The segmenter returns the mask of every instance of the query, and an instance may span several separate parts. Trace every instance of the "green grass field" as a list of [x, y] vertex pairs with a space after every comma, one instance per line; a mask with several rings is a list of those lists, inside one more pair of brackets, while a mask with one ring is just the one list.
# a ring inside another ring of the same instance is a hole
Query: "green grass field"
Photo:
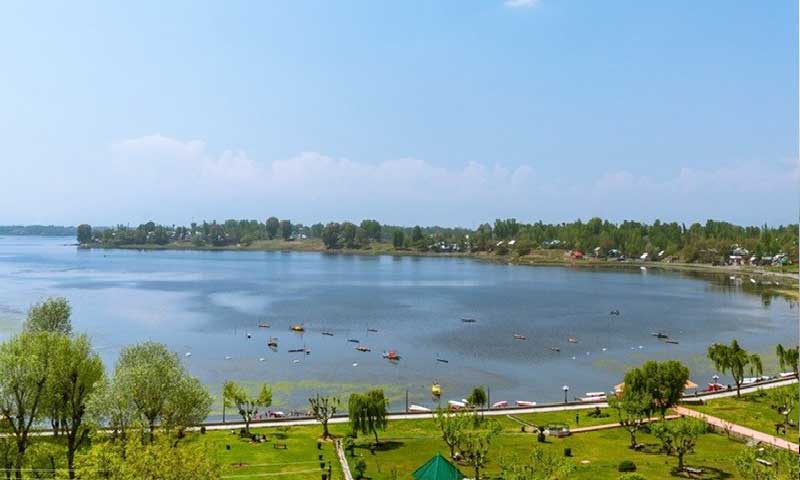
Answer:
[[[628, 448], [629, 436], [624, 430], [617, 429], [575, 434], [565, 439], [552, 439], [541, 445], [533, 433], [520, 433], [519, 423], [505, 416], [495, 417], [503, 429], [492, 448], [490, 465], [486, 470], [487, 475], [496, 475], [499, 471], [497, 460], [501, 455], [525, 457], [537, 446], [562, 454], [565, 448], [571, 448], [576, 469], [569, 478], [598, 480], [619, 478], [617, 467], [622, 460], [631, 460], [636, 463], [639, 472], [649, 479], [671, 478], [672, 469], [677, 465], [677, 459], [658, 453], [657, 440], [648, 434], [640, 434], [639, 441], [648, 445], [644, 451], [636, 452]], [[273, 478], [320, 479], [318, 455], [322, 454], [325, 462], [333, 461], [333, 478], [342, 478], [332, 444], [324, 443], [321, 451], [317, 449], [317, 438], [321, 431], [319, 426], [302, 426], [279, 430], [274, 428], [252, 429], [256, 433], [269, 435], [270, 442], [258, 444], [243, 440], [229, 431], [216, 431], [202, 435], [193, 433], [191, 441], [203, 441], [223, 466], [223, 477], [242, 479]], [[408, 478], [413, 471], [438, 451], [447, 456], [449, 452], [439, 436], [433, 420], [390, 421], [389, 429], [379, 434], [382, 445], [373, 454], [369, 449], [372, 438], [359, 437], [355, 453], [366, 460], [368, 478], [376, 480], [393, 480], [395, 473], [399, 479]], [[721, 435], [709, 433], [702, 436], [695, 453], [687, 456], [686, 465], [705, 469], [706, 474], [692, 478], [711, 479], [739, 479], [733, 461], [744, 446]], [[574, 411], [517, 415], [524, 421], [535, 424], [562, 423], [575, 427]], [[586, 416], [587, 411], [581, 411], [580, 426], [615, 423], [616, 417], [594, 418]], [[348, 433], [348, 425], [331, 425], [331, 432], [341, 438]], [[287, 450], [275, 450], [273, 442], [287, 443]], [[472, 473], [468, 467], [460, 466], [466, 476]], [[352, 468], [355, 459], [348, 458]], [[230, 450], [225, 449], [226, 444], [231, 446]]]
[[[783, 422], [783, 416], [770, 406], [768, 394], [763, 391], [745, 395], [740, 398], [730, 397], [712, 400], [704, 405], [691, 405], [689, 408], [756, 430], [773, 435], [775, 434], [775, 424]], [[798, 431], [796, 427], [792, 430], [788, 429], [786, 438], [796, 442]], [[797, 395], [798, 385], [791, 385], [783, 388]], [[791, 418], [796, 420], [797, 414], [792, 412]]]

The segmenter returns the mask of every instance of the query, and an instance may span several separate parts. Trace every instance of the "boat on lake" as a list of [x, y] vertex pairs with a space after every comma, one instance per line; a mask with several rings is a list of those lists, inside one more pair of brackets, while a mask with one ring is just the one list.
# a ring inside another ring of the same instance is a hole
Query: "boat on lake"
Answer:
[[464, 409], [467, 407], [467, 403], [462, 401], [452, 400], [448, 400], [448, 406], [450, 410], [459, 410]]
[[331, 332], [322, 332], [322, 335], [325, 336], [333, 336], [335, 335]]
[[362, 352], [369, 352], [372, 350], [368, 347], [363, 345], [359, 345], [355, 347], [355, 350]]
[[550, 350], [555, 352], [559, 352], [561, 351], [560, 348], [556, 347], [550, 347]]
[[270, 338], [267, 343], [267, 346], [270, 348], [274, 350], [278, 348], [278, 339], [274, 337], [270, 337]]
[[524, 335], [518, 334], [514, 334], [514, 339], [519, 340], [526, 340], [526, 337]]
[[461, 318], [461, 321], [464, 323], [476, 323], [477, 321], [477, 319], [473, 318]]
[[302, 324], [299, 324], [291, 326], [291, 330], [295, 332], [304, 332], [305, 330], [304, 326]]
[[578, 343], [577, 339], [574, 337], [569, 337], [568, 339], [569, 343]]
[[428, 408], [413, 404], [411, 404], [408, 408], [408, 412], [413, 413], [429, 413], [433, 411], [429, 408]]
[[347, 341], [351, 343], [359, 343], [361, 342], [357, 339], [348, 339]]
[[258, 326], [260, 328], [270, 328], [270, 325], [267, 323], [259, 323]]
[[498, 401], [492, 404], [491, 408], [504, 408], [508, 407], [508, 401], [504, 401]]
[[391, 361], [399, 361], [400, 357], [397, 351], [391, 350], [387, 352], [383, 352], [383, 358], [387, 359]]
[[585, 402], [595, 402], [602, 401], [606, 400], [606, 392], [586, 392], [583, 397], [580, 397], [580, 401]]
[[533, 407], [537, 405], [538, 404], [534, 401], [528, 401], [518, 400], [515, 402], [518, 407]]
[[442, 363], [449, 363], [449, 361], [445, 359], [439, 358], [437, 358], [436, 361]]
[[653, 332], [651, 335], [659, 339], [666, 339], [670, 336], [668, 334], [661, 332]]
[[377, 329], [373, 328], [369, 328], [368, 327], [367, 332], [373, 333], [377, 333], [378, 331]]

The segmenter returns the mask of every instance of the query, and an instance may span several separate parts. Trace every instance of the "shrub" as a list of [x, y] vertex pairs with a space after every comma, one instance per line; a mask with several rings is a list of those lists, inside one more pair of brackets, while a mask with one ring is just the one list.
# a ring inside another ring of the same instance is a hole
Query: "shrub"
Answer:
[[564, 456], [567, 457], [571, 457], [572, 455], [572, 453], [571, 448], [567, 447], [568, 448], [564, 448]]
[[537, 438], [538, 442], [543, 443], [546, 441], [546, 437], [543, 431], [540, 430], [537, 436]]
[[366, 471], [366, 467], [367, 467], [366, 463], [363, 458], [359, 457], [356, 461], [354, 467], [355, 474], [357, 479], [359, 479], [363, 478]]
[[619, 464], [618, 468], [618, 472], [635, 472], [636, 470], [636, 466], [634, 462], [629, 460], [624, 460]]

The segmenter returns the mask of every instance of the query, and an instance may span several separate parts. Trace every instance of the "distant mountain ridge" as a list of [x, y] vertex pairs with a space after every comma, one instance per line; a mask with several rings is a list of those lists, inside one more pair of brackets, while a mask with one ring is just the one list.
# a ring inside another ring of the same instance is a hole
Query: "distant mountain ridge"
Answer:
[[75, 236], [77, 232], [77, 228], [74, 226], [38, 225], [12, 225], [4, 226], [0, 225], [0, 235], [28, 235], [51, 236]]

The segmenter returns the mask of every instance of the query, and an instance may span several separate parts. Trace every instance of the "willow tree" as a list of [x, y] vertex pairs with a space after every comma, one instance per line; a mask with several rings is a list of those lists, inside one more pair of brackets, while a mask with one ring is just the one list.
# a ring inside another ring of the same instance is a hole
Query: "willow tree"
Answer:
[[377, 389], [373, 389], [364, 394], [353, 393], [349, 398], [348, 405], [348, 414], [352, 431], [354, 435], [358, 433], [368, 434], [372, 433], [375, 438], [375, 442], [379, 444], [378, 434], [378, 430], [385, 430], [388, 425], [388, 415], [387, 408], [388, 402], [384, 395], [383, 390]]
[[739, 397], [742, 382], [747, 371], [752, 375], [761, 375], [763, 372], [763, 367], [760, 356], [756, 354], [751, 354], [740, 346], [735, 339], [728, 345], [715, 343], [708, 347], [708, 358], [712, 360], [718, 370], [724, 373], [729, 373], [734, 380], [736, 387], [737, 397]]
[[785, 347], [781, 344], [778, 344], [776, 348], [776, 353], [781, 369], [789, 368], [797, 378], [798, 375], [798, 365], [800, 358], [800, 347], [797, 346], [793, 348]]
[[23, 326], [23, 330], [33, 332], [45, 332], [62, 333], [68, 335], [72, 333], [71, 316], [71, 307], [67, 299], [63, 297], [52, 297], [33, 305], [29, 310]]
[[245, 431], [250, 435], [250, 424], [253, 418], [257, 415], [260, 408], [266, 408], [272, 405], [272, 391], [268, 388], [266, 384], [262, 384], [260, 391], [255, 396], [251, 395], [241, 386], [232, 381], [228, 381], [224, 383], [223, 392], [223, 401], [226, 407], [234, 407], [245, 422]]
[[625, 395], [629, 394], [635, 397], [649, 397], [652, 401], [652, 406], [648, 409], [647, 414], [657, 411], [663, 419], [667, 410], [676, 404], [680, 399], [684, 391], [689, 375], [689, 369], [679, 361], [669, 360], [663, 362], [647, 361], [640, 367], [629, 370], [624, 377]]

